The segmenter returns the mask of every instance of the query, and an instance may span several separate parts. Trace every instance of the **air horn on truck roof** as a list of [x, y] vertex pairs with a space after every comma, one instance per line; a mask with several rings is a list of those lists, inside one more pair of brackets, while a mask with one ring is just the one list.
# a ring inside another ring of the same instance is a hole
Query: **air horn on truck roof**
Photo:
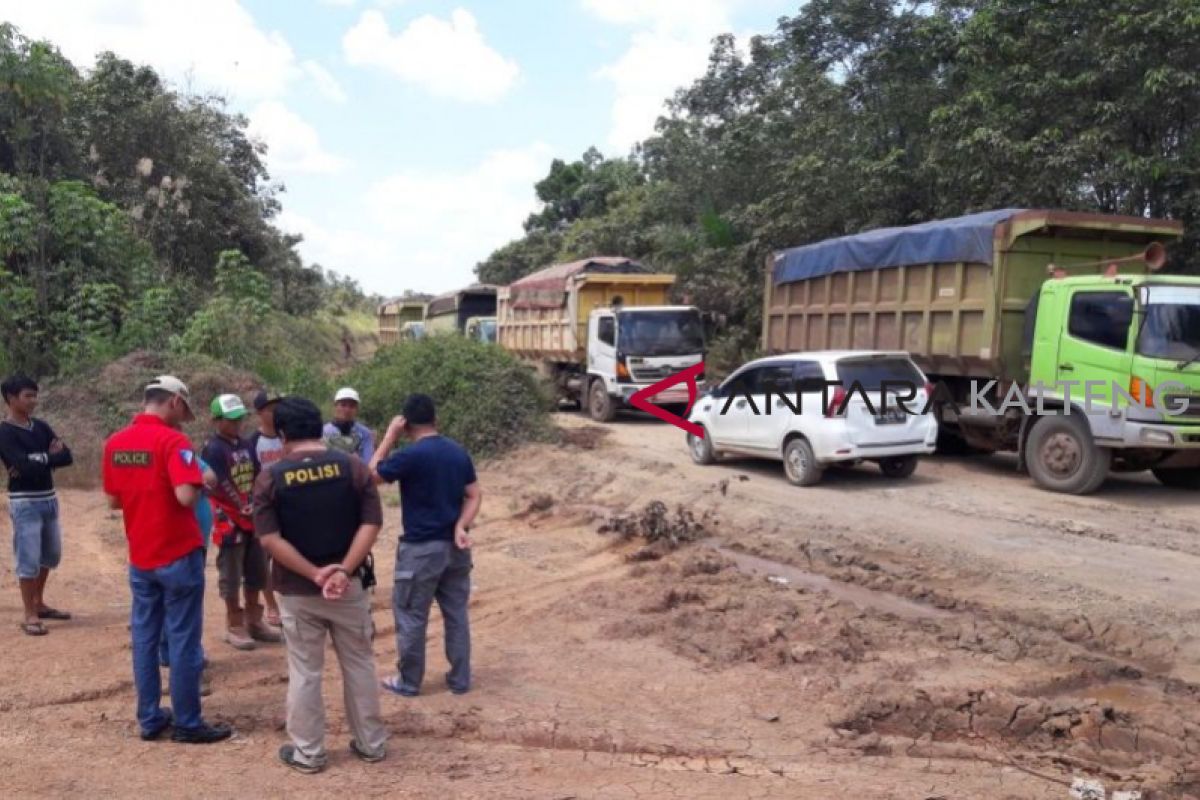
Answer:
[[[1118, 264], [1130, 262], [1143, 261], [1149, 270], [1156, 271], [1162, 268], [1166, 262], [1166, 248], [1159, 242], [1151, 242], [1144, 250], [1124, 257], [1113, 259], [1104, 259], [1096, 261], [1067, 265], [1073, 268], [1082, 268], [1103, 265], [1107, 265], [1106, 276], [1111, 277], [1116, 276]], [[1047, 272], [1054, 278], [1065, 278], [1068, 273], [1063, 269], [1050, 262], [1047, 267]]]

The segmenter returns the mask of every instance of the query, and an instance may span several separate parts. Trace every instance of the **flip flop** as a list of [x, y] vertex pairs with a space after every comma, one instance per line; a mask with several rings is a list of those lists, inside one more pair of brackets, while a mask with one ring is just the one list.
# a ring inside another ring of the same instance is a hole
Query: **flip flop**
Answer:
[[44, 619], [64, 621], [71, 620], [73, 616], [68, 612], [63, 611], [53, 608], [47, 607], [38, 612], [39, 619]]
[[31, 623], [27, 622], [20, 625], [21, 630], [27, 635], [32, 636], [45, 636], [49, 632], [45, 625], [39, 621]]

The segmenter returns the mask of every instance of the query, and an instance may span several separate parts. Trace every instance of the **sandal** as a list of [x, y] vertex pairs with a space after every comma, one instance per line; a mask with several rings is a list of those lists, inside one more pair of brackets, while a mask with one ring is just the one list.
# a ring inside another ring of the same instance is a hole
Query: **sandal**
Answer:
[[39, 619], [43, 619], [65, 621], [71, 620], [72, 616], [70, 613], [49, 607], [46, 607], [38, 612]]
[[21, 629], [26, 635], [33, 636], [43, 636], [47, 635], [49, 631], [43, 623], [39, 621], [37, 622], [25, 622], [20, 625]]

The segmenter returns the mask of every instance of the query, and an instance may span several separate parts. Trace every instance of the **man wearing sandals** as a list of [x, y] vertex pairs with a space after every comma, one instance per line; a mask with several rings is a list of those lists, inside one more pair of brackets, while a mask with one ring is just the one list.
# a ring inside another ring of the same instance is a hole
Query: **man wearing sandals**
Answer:
[[[178, 378], [164, 374], [144, 388], [144, 411], [106, 441], [103, 458], [103, 485], [111, 507], [122, 511], [129, 551], [129, 580], [132, 597], [130, 624], [138, 720], [143, 741], [157, 740], [173, 726], [172, 741], [204, 745], [230, 738], [231, 727], [206, 723], [201, 716], [201, 698], [203, 598], [205, 586], [203, 540], [193, 508], [202, 496], [203, 477], [192, 444], [178, 428], [193, 418], [188, 389]], [[165, 630], [169, 657], [172, 710], [162, 709], [159, 646]]]
[[281, 747], [278, 758], [288, 767], [306, 774], [318, 773], [326, 767], [325, 718], [321, 689], [326, 636], [330, 636], [342, 672], [346, 716], [353, 736], [349, 749], [364, 762], [383, 760], [387, 735], [382, 720], [373, 651], [370, 597], [362, 585], [362, 568], [383, 523], [379, 494], [365, 464], [354, 455], [328, 448], [322, 438], [321, 411], [307, 399], [288, 397], [275, 404], [274, 425], [286, 444], [283, 458], [262, 470], [254, 485], [254, 518], [256, 535], [273, 560], [273, 575], [279, 600], [288, 659], [287, 730], [292, 742]]
[[60, 564], [62, 548], [59, 509], [53, 482], [53, 470], [71, 465], [72, 454], [47, 423], [32, 416], [38, 404], [39, 385], [27, 376], [14, 375], [5, 379], [0, 387], [8, 412], [0, 427], [0, 458], [8, 471], [9, 509], [12, 523], [16, 571], [24, 609], [23, 633], [41, 637], [49, 632], [42, 620], [69, 620], [72, 615], [44, 604], [44, 592], [50, 571]]

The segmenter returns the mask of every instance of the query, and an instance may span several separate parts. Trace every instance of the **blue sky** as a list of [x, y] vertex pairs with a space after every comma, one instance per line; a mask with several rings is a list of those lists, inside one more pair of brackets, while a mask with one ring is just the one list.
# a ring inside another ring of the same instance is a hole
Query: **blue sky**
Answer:
[[520, 223], [536, 204], [532, 186], [555, 158], [574, 159], [593, 144], [609, 155], [623, 154], [649, 132], [666, 96], [702, 72], [711, 37], [728, 30], [742, 37], [772, 30], [778, 16], [794, 13], [799, 3], [779, 0], [261, 0], [0, 0], [0, 18], [16, 23], [27, 35], [50, 39], [84, 69], [104, 48], [155, 67], [181, 89], [221, 92], [251, 120], [251, 131], [269, 145], [268, 163], [274, 179], [286, 184], [279, 226], [306, 236], [301, 249], [307, 259], [357, 278], [368, 291], [389, 295], [408, 289], [443, 292], [471, 282], [475, 263], [521, 232]]

